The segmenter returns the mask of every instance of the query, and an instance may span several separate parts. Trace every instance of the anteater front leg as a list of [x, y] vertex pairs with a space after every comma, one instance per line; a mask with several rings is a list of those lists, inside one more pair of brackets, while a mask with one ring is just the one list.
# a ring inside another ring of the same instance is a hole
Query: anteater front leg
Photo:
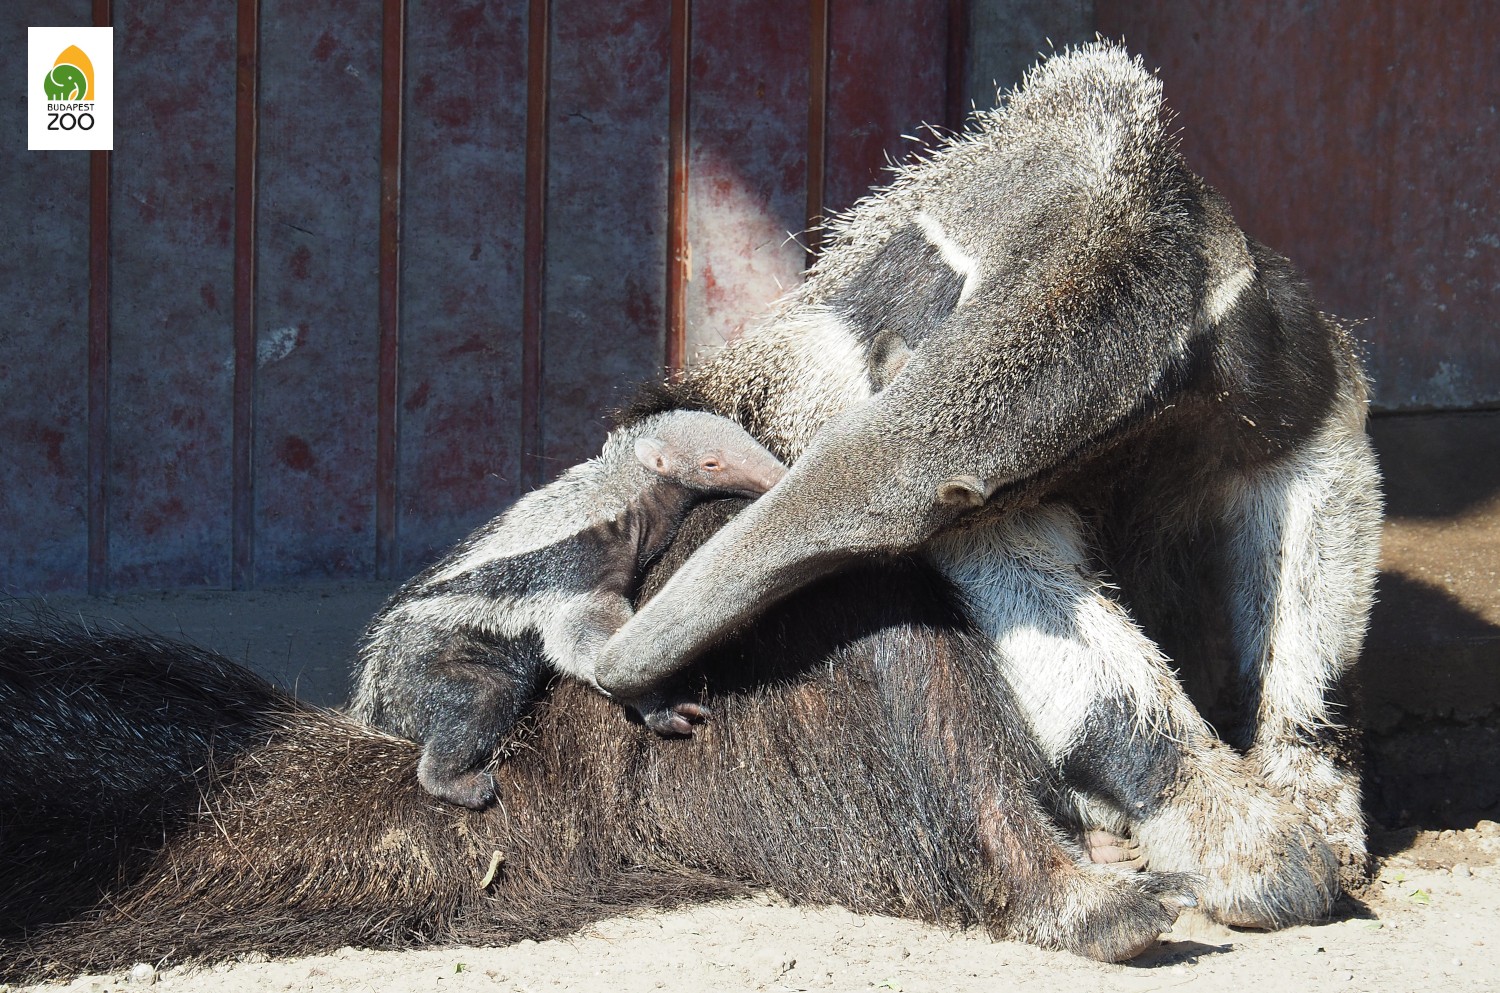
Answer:
[[1227, 483], [1222, 495], [1233, 582], [1230, 593], [1242, 707], [1236, 735], [1264, 776], [1303, 809], [1339, 857], [1346, 883], [1362, 882], [1368, 867], [1357, 764], [1359, 738], [1342, 709], [1345, 686], [1363, 643], [1378, 562], [1380, 514], [1379, 479], [1359, 411], [1335, 412], [1305, 447], [1281, 462], [1244, 473]]
[[[604, 589], [571, 598], [546, 627], [547, 651], [559, 671], [605, 692], [596, 681], [594, 664], [609, 637], [633, 616], [632, 606], [625, 597]], [[710, 711], [698, 702], [674, 696], [669, 691], [653, 689], [637, 696], [611, 696], [618, 702], [633, 709], [652, 730], [666, 737], [692, 735], [694, 725], [710, 717]]]
[[494, 781], [489, 766], [498, 744], [510, 733], [532, 702], [542, 664], [541, 643], [533, 634], [514, 638], [486, 638], [462, 630], [450, 633], [423, 669], [413, 711], [419, 718], [418, 736], [425, 744], [418, 766], [418, 780], [430, 793], [446, 801], [474, 809], [481, 809], [494, 799]]
[[1195, 873], [1202, 878], [1199, 895], [1204, 909], [1226, 923], [1273, 928], [1325, 916], [1339, 890], [1336, 858], [1304, 813], [1266, 783], [1260, 769], [1218, 738], [1189, 701], [1169, 662], [1109, 593], [1089, 564], [1085, 529], [1077, 515], [1061, 505], [1049, 505], [948, 534], [933, 543], [932, 557], [966, 595], [974, 621], [996, 641], [1001, 678], [1009, 682], [1046, 755], [1081, 799], [1090, 825], [1128, 829], [1154, 870]]

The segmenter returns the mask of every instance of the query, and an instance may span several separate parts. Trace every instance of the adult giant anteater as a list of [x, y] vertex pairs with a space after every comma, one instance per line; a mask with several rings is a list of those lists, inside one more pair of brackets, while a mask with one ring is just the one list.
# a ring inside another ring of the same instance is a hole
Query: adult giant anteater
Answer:
[[[777, 488], [718, 534], [604, 647], [594, 674], [616, 696], [646, 693], [728, 630], [846, 563], [882, 554], [921, 552], [960, 589], [969, 617], [992, 638], [992, 680], [1008, 678], [1048, 760], [1077, 795], [1080, 818], [1132, 833], [1153, 866], [1202, 874], [1204, 909], [1228, 923], [1274, 927], [1325, 915], [1345, 878], [1360, 878], [1366, 861], [1354, 735], [1341, 712], [1342, 687], [1362, 644], [1376, 571], [1380, 507], [1378, 475], [1364, 428], [1367, 389], [1347, 333], [1319, 311], [1290, 264], [1240, 231], [1225, 200], [1187, 169], [1172, 137], [1159, 81], [1119, 48], [1101, 42], [1044, 61], [1018, 90], [834, 224], [825, 255], [764, 323], [674, 384], [648, 394], [626, 418], [684, 406], [735, 417], [793, 468]], [[1221, 739], [1189, 698], [1173, 662], [1198, 686], [1219, 689]], [[910, 358], [889, 365], [893, 337]]]

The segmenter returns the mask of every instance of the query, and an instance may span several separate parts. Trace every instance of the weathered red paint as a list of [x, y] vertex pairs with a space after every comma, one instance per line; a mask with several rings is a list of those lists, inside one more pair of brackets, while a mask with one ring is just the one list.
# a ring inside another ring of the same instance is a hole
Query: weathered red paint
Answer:
[[800, 237], [806, 225], [807, 197], [810, 24], [805, 0], [719, 0], [695, 6], [690, 107], [690, 163], [688, 226], [691, 254], [687, 304], [688, 359], [712, 351], [735, 336], [776, 297], [799, 282], [807, 258]]
[[[402, 323], [398, 530], [402, 573], [413, 572], [520, 492], [524, 220], [526, 180], [526, 106], [522, 100], [484, 99], [483, 92], [523, 93], [527, 78], [527, 16], [523, 3], [476, 5], [470, 0], [409, 0], [406, 46], [407, 82], [405, 162], [402, 205]], [[465, 116], [440, 113], [466, 97], [478, 98]]]
[[1500, 293], [1500, 200], [1492, 193], [1494, 164], [1500, 157], [1500, 73], [1495, 72], [1500, 26], [1493, 5], [1451, 0], [1373, 4], [1349, 0], [1245, 4], [1099, 1], [1096, 12], [1102, 32], [1125, 41], [1161, 74], [1190, 165], [1226, 194], [1246, 231], [1288, 256], [1308, 274], [1320, 303], [1342, 317], [1365, 320], [1356, 333], [1368, 341], [1378, 404], [1390, 407], [1462, 407], [1500, 403], [1500, 337], [1492, 331]]

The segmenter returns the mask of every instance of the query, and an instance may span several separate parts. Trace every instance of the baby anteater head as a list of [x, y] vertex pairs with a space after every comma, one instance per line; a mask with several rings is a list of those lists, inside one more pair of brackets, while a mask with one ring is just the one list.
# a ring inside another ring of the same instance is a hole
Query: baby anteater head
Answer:
[[703, 412], [678, 410], [650, 417], [633, 426], [635, 455], [646, 468], [662, 477], [694, 490], [721, 495], [755, 497], [766, 492], [786, 474], [786, 466], [737, 424], [727, 418]]

